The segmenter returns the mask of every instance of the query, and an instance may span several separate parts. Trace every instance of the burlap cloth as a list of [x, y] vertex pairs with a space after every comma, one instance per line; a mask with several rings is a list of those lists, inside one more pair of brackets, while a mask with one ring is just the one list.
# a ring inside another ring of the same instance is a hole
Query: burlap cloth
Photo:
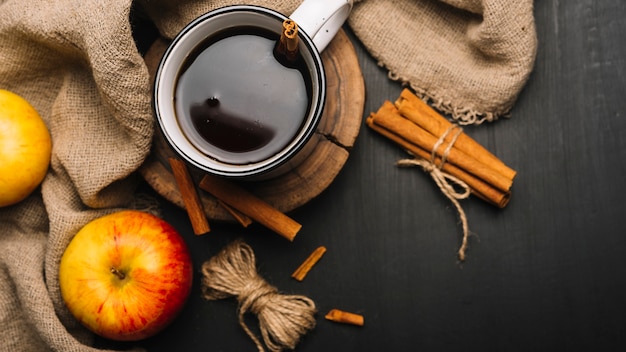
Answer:
[[[75, 232], [89, 220], [119, 208], [133, 207], [135, 185], [139, 182], [136, 171], [149, 152], [154, 126], [150, 101], [150, 87], [147, 69], [135, 45], [129, 18], [132, 0], [0, 0], [0, 88], [11, 90], [23, 96], [33, 104], [48, 124], [53, 138], [53, 152], [50, 170], [39, 191], [20, 204], [0, 210], [0, 351], [89, 351], [94, 337], [78, 325], [65, 308], [60, 295], [57, 270], [61, 255]], [[348, 23], [371, 54], [389, 69], [391, 78], [407, 82], [420, 94], [462, 121], [476, 122], [501, 116], [510, 110], [532, 69], [536, 47], [532, 0], [364, 0], [356, 3]], [[241, 0], [187, 1], [144, 0], [137, 3], [154, 22], [164, 36], [172, 37], [190, 20], [208, 10]], [[246, 2], [264, 5], [285, 13], [293, 12], [301, 0], [259, 0]]]

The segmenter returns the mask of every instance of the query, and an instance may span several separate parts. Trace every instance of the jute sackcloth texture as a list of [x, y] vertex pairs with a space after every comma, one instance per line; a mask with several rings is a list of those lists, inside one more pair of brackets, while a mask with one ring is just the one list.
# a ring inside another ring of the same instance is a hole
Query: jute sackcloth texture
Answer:
[[[58, 265], [63, 252], [77, 230], [92, 219], [122, 208], [136, 207], [135, 187], [138, 180], [136, 171], [148, 155], [154, 130], [148, 71], [134, 42], [130, 15], [132, 6], [140, 6], [164, 36], [171, 38], [189, 21], [208, 10], [241, 2], [228, 0], [203, 1], [129, 0], [0, 0], [0, 88], [18, 93], [34, 105], [49, 127], [53, 142], [51, 167], [41, 187], [23, 202], [0, 210], [0, 321], [1, 351], [93, 351], [93, 336], [76, 322], [62, 302], [58, 281]], [[492, 119], [509, 111], [532, 69], [536, 47], [531, 0], [444, 1], [428, 0], [364, 0], [356, 2], [349, 24], [371, 54], [390, 70], [392, 78], [405, 81], [424, 97], [460, 117], [472, 115]], [[301, 0], [257, 0], [244, 2], [261, 5], [289, 14], [298, 6]]]
[[409, 84], [424, 100], [429, 100], [440, 110], [449, 114], [461, 124], [475, 124], [496, 119], [509, 113], [532, 70], [536, 54], [537, 42], [534, 21], [532, 0], [398, 0], [370, 1], [366, 0], [354, 7], [349, 23], [359, 38], [381, 65], [389, 69], [390, 78]]

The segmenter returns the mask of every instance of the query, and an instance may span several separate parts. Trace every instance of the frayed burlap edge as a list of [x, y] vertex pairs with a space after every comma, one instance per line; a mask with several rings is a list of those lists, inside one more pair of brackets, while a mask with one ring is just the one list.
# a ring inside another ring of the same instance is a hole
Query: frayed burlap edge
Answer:
[[387, 67], [380, 61], [379, 66], [389, 69], [388, 75], [389, 79], [400, 82], [404, 85], [410, 87], [417, 96], [436, 109], [444, 114], [449, 116], [460, 125], [479, 125], [485, 122], [492, 122], [497, 120], [501, 117], [507, 118], [511, 117], [510, 109], [500, 113], [488, 112], [480, 112], [472, 108], [456, 106], [450, 101], [430, 93], [425, 89], [416, 84], [411, 83], [408, 79], [402, 77]]
[[[388, 78], [410, 88], [422, 99], [460, 125], [477, 125], [510, 117], [512, 108], [531, 74], [535, 61], [537, 42], [533, 14], [533, 2], [529, 0], [476, 0], [473, 9], [482, 9], [483, 14], [459, 7], [467, 4], [444, 0], [439, 1], [423, 0], [391, 0], [380, 2], [366, 0], [357, 2], [348, 22], [357, 37], [380, 66], [388, 70]], [[464, 61], [459, 61], [458, 53], [462, 53]], [[449, 63], [446, 58], [455, 58]], [[416, 61], [420, 64], [413, 64], [409, 61]]]

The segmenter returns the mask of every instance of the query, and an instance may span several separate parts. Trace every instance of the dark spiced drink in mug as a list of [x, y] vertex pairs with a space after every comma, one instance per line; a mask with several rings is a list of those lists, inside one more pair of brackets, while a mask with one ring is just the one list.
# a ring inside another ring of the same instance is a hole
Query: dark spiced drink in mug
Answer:
[[[174, 151], [189, 164], [212, 174], [234, 178], [261, 179], [276, 176], [289, 170], [306, 158], [307, 151], [316, 143], [315, 131], [321, 120], [326, 97], [326, 81], [320, 53], [340, 28], [350, 12], [352, 0], [305, 0], [289, 18], [273, 10], [261, 7], [242, 5], [220, 8], [199, 17], [184, 28], [167, 49], [157, 71], [154, 97], [157, 120], [164, 136]], [[295, 51], [279, 50], [285, 31], [285, 23], [294, 23]]]

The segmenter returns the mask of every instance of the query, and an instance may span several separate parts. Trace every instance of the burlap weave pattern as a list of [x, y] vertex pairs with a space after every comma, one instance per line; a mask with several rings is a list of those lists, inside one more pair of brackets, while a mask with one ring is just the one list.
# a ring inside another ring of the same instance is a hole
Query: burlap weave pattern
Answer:
[[[52, 134], [53, 152], [50, 170], [40, 189], [20, 204], [0, 210], [0, 321], [1, 351], [91, 351], [92, 336], [76, 323], [63, 304], [58, 287], [58, 266], [62, 253], [76, 231], [91, 219], [130, 205], [138, 178], [136, 172], [149, 152], [154, 126], [147, 69], [134, 43], [129, 15], [133, 4], [132, 0], [0, 0], [0, 88], [16, 92], [31, 102], [45, 120]], [[356, 2], [349, 24], [371, 54], [390, 70], [392, 77], [409, 82], [414, 89], [457, 117], [495, 118], [510, 110], [532, 69], [536, 47], [531, 0], [504, 0], [364, 0]], [[236, 0], [192, 1], [143, 0], [138, 2], [165, 37], [172, 37], [190, 20], [211, 9], [241, 2]], [[255, 0], [244, 2], [273, 8], [287, 14], [297, 7], [301, 0]]]
[[383, 1], [365, 1], [356, 6], [349, 20], [350, 24], [359, 38], [379, 62], [390, 70], [390, 77], [408, 84], [423, 98], [430, 100], [440, 110], [450, 114], [462, 124], [473, 124], [494, 120], [510, 112], [534, 65], [537, 44], [534, 22], [532, 0], [511, 1], [507, 0], [442, 0], [388, 0]]

